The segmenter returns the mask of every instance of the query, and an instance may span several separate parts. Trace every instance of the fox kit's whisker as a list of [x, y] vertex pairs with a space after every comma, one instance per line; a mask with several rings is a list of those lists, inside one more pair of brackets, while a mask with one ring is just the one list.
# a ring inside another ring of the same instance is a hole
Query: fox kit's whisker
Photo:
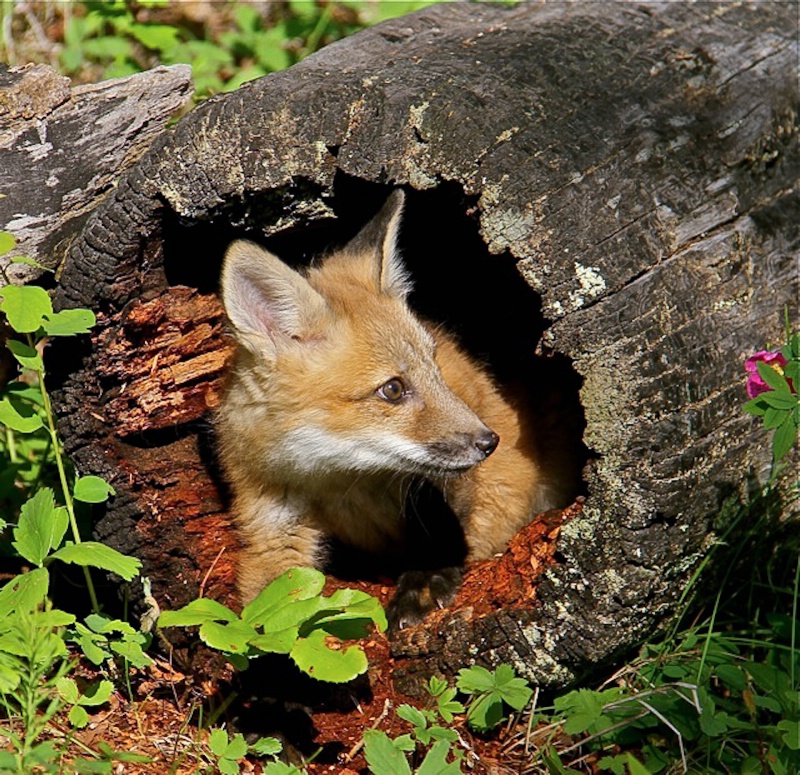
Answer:
[[[377, 216], [345, 247], [299, 273], [253, 242], [237, 241], [228, 248], [222, 272], [222, 297], [237, 345], [236, 357], [216, 419], [221, 460], [234, 496], [233, 509], [245, 547], [239, 571], [239, 590], [246, 601], [279, 574], [297, 565], [323, 565], [328, 537], [374, 553], [414, 552], [404, 533], [417, 520], [433, 542], [437, 534], [413, 501], [423, 479], [436, 485], [461, 524], [470, 559], [487, 557], [503, 548], [508, 538], [531, 518], [533, 510], [558, 506], [566, 502], [571, 483], [557, 471], [546, 471], [535, 444], [535, 429], [518, 404], [508, 401], [486, 372], [439, 326], [420, 320], [408, 305], [411, 280], [396, 246], [405, 195], [395, 190]], [[425, 611], [409, 577], [402, 584], [394, 621], [404, 623], [417, 620]], [[427, 591], [431, 606], [450, 602], [460, 573], [441, 573]]]

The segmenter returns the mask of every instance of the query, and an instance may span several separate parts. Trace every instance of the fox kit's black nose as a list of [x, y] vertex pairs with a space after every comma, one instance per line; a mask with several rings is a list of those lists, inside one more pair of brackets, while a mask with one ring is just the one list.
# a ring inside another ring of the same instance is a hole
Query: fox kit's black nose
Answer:
[[499, 436], [491, 430], [487, 429], [476, 438], [475, 443], [476, 448], [487, 458], [496, 448], [499, 442]]

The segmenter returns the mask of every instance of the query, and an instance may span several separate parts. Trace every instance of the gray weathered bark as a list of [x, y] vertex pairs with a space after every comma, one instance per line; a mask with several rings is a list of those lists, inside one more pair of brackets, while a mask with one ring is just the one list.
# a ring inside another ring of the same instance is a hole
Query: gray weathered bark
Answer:
[[[92, 209], [98, 205], [122, 172], [138, 160], [153, 139], [164, 129], [168, 120], [192, 97], [191, 70], [186, 64], [156, 68], [145, 73], [70, 89], [68, 80], [43, 64], [0, 70], [0, 194], [0, 227], [18, 237], [18, 253], [30, 256], [52, 270], [64, 255], [68, 240], [80, 230]], [[26, 283], [42, 272], [29, 266], [14, 265], [9, 273], [15, 280]], [[7, 267], [8, 256], [0, 258], [1, 267]]]
[[[647, 635], [671, 612], [690, 573], [708, 545], [711, 521], [725, 497], [742, 492], [748, 476], [763, 477], [769, 458], [753, 422], [739, 410], [744, 399], [741, 361], [747, 353], [781, 337], [784, 304], [796, 318], [798, 290], [797, 6], [775, 2], [737, 4], [656, 2], [525, 5], [514, 8], [447, 3], [379, 26], [334, 45], [294, 67], [202, 105], [157, 141], [91, 217], [65, 263], [59, 292], [62, 305], [89, 304], [104, 314], [84, 367], [69, 378], [59, 398], [63, 429], [81, 469], [111, 476], [119, 494], [97, 530], [114, 543], [142, 554], [159, 596], [172, 605], [187, 601], [213, 564], [205, 589], [216, 595], [229, 593], [231, 576], [218, 548], [236, 546], [195, 425], [214, 402], [226, 350], [213, 294], [223, 247], [233, 236], [272, 237], [295, 259], [354, 227], [394, 184], [406, 186], [410, 196], [407, 257], [422, 281], [438, 262], [451, 277], [429, 288], [427, 299], [459, 297], [459, 286], [512, 263], [542, 300], [538, 321], [510, 337], [567, 357], [578, 376], [591, 460], [585, 469], [588, 494], [581, 512], [562, 527], [558, 561], [541, 576], [535, 600], [510, 601], [500, 610], [475, 616], [466, 608], [438, 615], [434, 625], [406, 635], [394, 648], [405, 672], [455, 669], [472, 659], [511, 662], [522, 674], [542, 684], [564, 683], [589, 664], [605, 660]], [[455, 324], [492, 324], [479, 291]], [[505, 312], [525, 315], [524, 302], [509, 294]]]

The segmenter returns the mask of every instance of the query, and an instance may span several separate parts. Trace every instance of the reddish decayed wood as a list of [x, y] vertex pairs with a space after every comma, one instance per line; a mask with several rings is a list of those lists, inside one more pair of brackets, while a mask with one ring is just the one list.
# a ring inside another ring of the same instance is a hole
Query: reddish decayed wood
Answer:
[[135, 302], [109, 320], [98, 342], [98, 368], [101, 378], [112, 381], [112, 386], [106, 406], [107, 419], [113, 420], [116, 436], [123, 438], [132, 434], [172, 427], [197, 420], [217, 406], [224, 371], [233, 347], [224, 334], [224, 312], [216, 296], [199, 294], [193, 288], [174, 287], [155, 299]]

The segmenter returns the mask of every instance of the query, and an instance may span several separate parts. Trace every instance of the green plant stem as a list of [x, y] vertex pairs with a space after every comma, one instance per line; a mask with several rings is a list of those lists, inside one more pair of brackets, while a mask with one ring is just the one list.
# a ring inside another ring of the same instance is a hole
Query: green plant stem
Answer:
[[[56, 429], [54, 415], [48, 392], [45, 386], [45, 371], [37, 370], [38, 380], [44, 408], [47, 419], [50, 439], [52, 446], [71, 529], [74, 542], [80, 545], [81, 539], [75, 514], [74, 505], [64, 463], [60, 442]], [[92, 608], [95, 613], [100, 613], [100, 608], [91, 576], [89, 568], [83, 565], [83, 571], [87, 586]], [[29, 346], [34, 347], [35, 342], [32, 336], [27, 336]]]
[[14, 433], [8, 426], [6, 429], [6, 444], [8, 449], [10, 462], [14, 463], [20, 462], [17, 454]]

